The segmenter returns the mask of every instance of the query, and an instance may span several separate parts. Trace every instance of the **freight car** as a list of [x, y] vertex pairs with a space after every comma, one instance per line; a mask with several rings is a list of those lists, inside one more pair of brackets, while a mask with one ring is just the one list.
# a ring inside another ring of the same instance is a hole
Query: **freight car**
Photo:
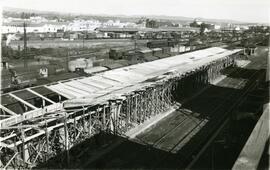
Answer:
[[34, 69], [26, 68], [14, 68], [10, 70], [14, 79], [14, 85], [19, 86], [17, 87], [21, 88], [27, 87], [35, 85], [36, 82], [39, 75], [38, 70]]
[[147, 42], [147, 47], [150, 48], [159, 48], [166, 47], [170, 47], [174, 46], [177, 42], [177, 41], [170, 39], [166, 40], [155, 40]]
[[124, 54], [125, 50], [117, 49], [110, 49], [109, 54], [109, 58], [112, 59], [116, 60], [121, 59], [123, 59]]
[[1, 91], [3, 92], [8, 91], [8, 90], [13, 88], [14, 87], [12, 74], [10, 73], [8, 69], [2, 69], [1, 72]]
[[7, 92], [12, 91], [18, 89], [29, 87], [39, 84], [38, 80], [39, 81], [42, 77], [43, 79], [48, 77], [58, 75], [67, 72], [65, 68], [60, 65], [50, 64], [52, 65], [42, 66], [43, 67], [37, 66], [29, 66], [28, 68], [20, 67], [15, 68], [3, 69], [0, 71], [2, 72], [1, 77], [1, 91], [3, 92]]

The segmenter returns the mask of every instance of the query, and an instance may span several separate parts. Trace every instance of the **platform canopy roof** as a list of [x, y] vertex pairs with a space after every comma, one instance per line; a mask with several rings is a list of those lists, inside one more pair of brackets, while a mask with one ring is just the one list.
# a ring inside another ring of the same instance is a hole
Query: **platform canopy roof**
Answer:
[[[61, 96], [62, 100], [60, 102], [64, 101], [67, 106], [74, 104], [78, 105], [81, 103], [86, 103], [90, 105], [100, 104], [106, 102], [110, 99], [120, 98], [131, 92], [139, 89], [148, 84], [155, 83], [155, 81], [150, 81], [148, 80], [159, 79], [170, 73], [184, 74], [195, 69], [214, 61], [236, 53], [240, 51], [240, 49], [229, 50], [218, 47], [214, 47], [205, 49], [165, 58], [149, 62], [142, 63], [103, 72], [90, 77], [84, 77], [61, 81], [46, 85], [24, 89], [19, 93], [17, 91], [2, 95], [2, 104], [0, 105], [1, 113], [11, 117], [17, 114], [25, 114], [25, 113], [30, 111], [33, 116], [33, 110], [36, 111], [44, 109], [38, 104], [34, 103], [31, 99], [37, 98], [41, 99], [45, 99], [48, 105], [58, 103], [58, 99], [51, 97], [54, 94]], [[28, 109], [23, 108], [17, 113], [16, 110], [16, 105], [22, 106], [22, 104], [26, 105]], [[4, 100], [8, 97], [11, 103], [6, 104]], [[23, 95], [24, 91], [28, 95]], [[0, 120], [0, 122], [4, 120]]]
[[176, 71], [182, 73], [192, 70], [213, 61], [227, 56], [235, 53], [240, 50], [229, 50], [217, 47], [214, 47], [206, 49], [174, 56], [153, 61], [120, 68], [104, 72], [91, 77], [86, 78], [77, 80], [72, 80], [68, 82], [62, 83], [57, 83], [57, 84], [48, 86], [48, 88], [61, 94], [65, 96], [70, 99], [79, 98], [94, 98], [105, 95], [124, 88], [131, 86], [135, 86], [145, 82], [149, 79], [156, 77], [161, 76], [169, 72]]

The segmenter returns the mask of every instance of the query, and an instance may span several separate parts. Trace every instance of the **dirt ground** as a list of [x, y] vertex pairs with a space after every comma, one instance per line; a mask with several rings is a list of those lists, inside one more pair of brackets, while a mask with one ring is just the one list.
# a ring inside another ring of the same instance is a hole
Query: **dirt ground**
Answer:
[[[107, 48], [124, 46], [133, 46], [135, 45], [135, 41], [134, 40], [126, 39], [94, 39], [92, 40], [75, 40], [71, 41], [55, 40], [42, 40], [44, 41], [38, 40], [29, 40], [27, 43], [28, 48], [32, 47], [35, 48], [57, 48], [61, 47], [70, 48], [83, 48], [81, 47], [88, 48], [103, 48], [107, 47]], [[23, 41], [11, 41], [10, 46], [14, 49], [18, 49], [18, 46], [23, 47]], [[147, 40], [137, 40], [137, 45], [146, 44]]]

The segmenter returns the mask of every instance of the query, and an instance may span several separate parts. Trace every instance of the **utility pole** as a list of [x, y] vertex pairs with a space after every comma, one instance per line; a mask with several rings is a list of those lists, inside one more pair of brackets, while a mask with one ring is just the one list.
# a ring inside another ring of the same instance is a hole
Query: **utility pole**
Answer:
[[84, 31], [83, 34], [83, 51], [84, 49], [84, 45], [85, 41], [86, 31]]
[[24, 29], [24, 38], [23, 36], [24, 42], [24, 67], [27, 68], [27, 41], [26, 28], [26, 24], [25, 21], [23, 25]]
[[66, 62], [67, 72], [69, 72], [69, 55], [70, 49], [68, 49], [67, 52]]
[[137, 48], [137, 34], [135, 32], [134, 39], [134, 49], [136, 52]]

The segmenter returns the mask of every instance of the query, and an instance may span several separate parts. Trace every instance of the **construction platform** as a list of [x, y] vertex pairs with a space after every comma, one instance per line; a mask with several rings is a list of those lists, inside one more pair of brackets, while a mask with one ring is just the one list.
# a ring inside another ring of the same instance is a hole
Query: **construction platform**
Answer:
[[[165, 112], [178, 103], [184, 104], [184, 99], [188, 97], [215, 82], [221, 75], [221, 70], [235, 64], [235, 59], [241, 54], [241, 49], [230, 50], [216, 47], [206, 49], [197, 51], [145, 63], [130, 66], [101, 73], [91, 77], [85, 77], [52, 83], [47, 85], [29, 88], [1, 95], [1, 118], [0, 122], [1, 134], [1, 151], [2, 153], [1, 166], [5, 167], [33, 167], [39, 164], [47, 161], [51, 158], [64, 152], [66, 153], [64, 160], [70, 160], [71, 155], [69, 153], [73, 148], [89, 138], [103, 131], [109, 132], [121, 138], [133, 129], [155, 116]], [[200, 126], [204, 127], [205, 123], [209, 121], [212, 115], [204, 115], [204, 118], [191, 115], [188, 110], [180, 110], [174, 112], [179, 114], [179, 120], [184, 120], [189, 121], [175, 129], [195, 129], [199, 130]], [[169, 150], [176, 152], [182, 148], [183, 143], [175, 148], [170, 144], [167, 146], [165, 138], [161, 139], [162, 148], [167, 156]], [[134, 145], [141, 147], [139, 143], [134, 142]], [[184, 131], [180, 133], [187, 134]], [[215, 100], [215, 96], [211, 99]]]
[[[71, 159], [72, 164], [67, 167], [73, 168], [96, 169], [125, 169], [129, 168], [148, 169], [183, 169], [190, 165], [193, 160], [198, 159], [197, 155], [205, 146], [211, 138], [219, 135], [226, 138], [222, 128], [219, 132], [220, 126], [225, 127], [231, 119], [242, 119], [237, 113], [242, 109], [241, 103], [254, 93], [258, 94], [256, 81], [263, 81], [265, 76], [265, 67], [262, 67], [262, 62], [257, 62], [253, 61], [245, 67], [230, 67], [223, 70], [222, 73], [225, 78], [214, 84], [209, 85], [204, 89], [191, 98], [185, 98], [178, 107], [160, 120], [142, 132], [131, 137], [117, 135], [113, 135], [109, 133], [103, 133], [91, 140], [90, 139], [76, 146], [70, 150], [70, 155], [77, 155]], [[38, 168], [48, 167], [53, 168], [65, 168], [66, 166], [62, 167], [56, 164], [61, 160], [61, 154]], [[230, 169], [233, 164], [233, 159], [226, 158], [226, 160], [220, 160], [227, 163], [225, 167], [221, 164], [214, 167]], [[256, 106], [253, 104], [249, 109], [245, 108], [247, 110], [253, 109], [254, 113], [263, 105], [261, 104]], [[194, 168], [207, 168], [207, 166], [202, 166], [202, 162]], [[227, 155], [236, 159], [237, 153], [231, 152], [235, 155]], [[211, 156], [211, 152], [206, 149], [207, 157]], [[247, 135], [250, 130], [246, 129]], [[239, 152], [242, 148], [237, 148]], [[219, 131], [218, 135], [215, 131]], [[139, 128], [144, 128], [144, 125]], [[218, 141], [223, 143], [223, 140]], [[91, 147], [86, 146], [91, 144]], [[145, 121], [142, 125], [148, 121]]]

